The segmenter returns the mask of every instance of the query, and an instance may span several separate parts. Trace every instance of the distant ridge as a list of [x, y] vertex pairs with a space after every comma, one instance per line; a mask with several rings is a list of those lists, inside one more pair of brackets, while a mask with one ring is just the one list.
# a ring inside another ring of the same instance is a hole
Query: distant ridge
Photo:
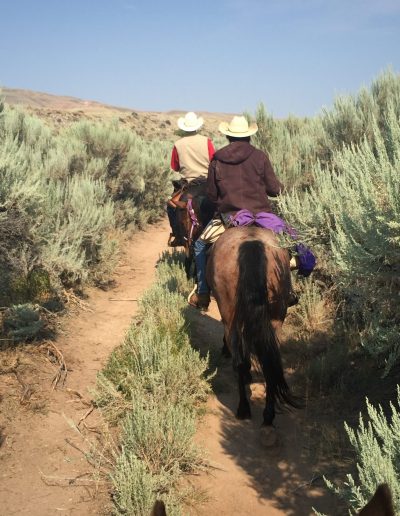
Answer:
[[[95, 101], [82, 99], [70, 96], [64, 96], [22, 89], [2, 87], [0, 91], [0, 96], [9, 104], [14, 106], [18, 105], [22, 106], [54, 127], [59, 128], [82, 119], [97, 121], [104, 121], [108, 119], [118, 119], [120, 123], [131, 129], [141, 136], [147, 139], [162, 139], [173, 140], [180, 136], [177, 126], [177, 119], [187, 111], [175, 109], [166, 112], [146, 111], [110, 105]], [[226, 121], [232, 118], [232, 114], [197, 111], [198, 114], [204, 117], [205, 123], [201, 130], [202, 134], [214, 138], [221, 135], [218, 131], [218, 126], [221, 121]]]
[[114, 106], [95, 101], [82, 99], [70, 96], [63, 96], [40, 92], [31, 91], [31, 90], [8, 88], [1, 88], [1, 95], [7, 103], [14, 105], [19, 104], [30, 107], [34, 109], [38, 109], [42, 108], [46, 109], [67, 110], [101, 110], [108, 109], [114, 111], [119, 111], [123, 112], [132, 111], [132, 109]]
[[[116, 111], [123, 113], [130, 112], [145, 113], [145, 111], [134, 108], [115, 106], [97, 101], [81, 99], [76, 97], [64, 95], [60, 95], [23, 89], [14, 88], [0, 87], [0, 96], [4, 98], [7, 103], [13, 105], [21, 105], [29, 107], [33, 109], [50, 109], [64, 111], [72, 111], [79, 110], [96, 112], [105, 110]], [[221, 113], [217, 113], [206, 111], [196, 111], [203, 116], [221, 117], [221, 119], [232, 117], [234, 114]], [[174, 109], [163, 112], [157, 112], [172, 116], [182, 116], [188, 110]], [[151, 112], [156, 113], [156, 111]]]

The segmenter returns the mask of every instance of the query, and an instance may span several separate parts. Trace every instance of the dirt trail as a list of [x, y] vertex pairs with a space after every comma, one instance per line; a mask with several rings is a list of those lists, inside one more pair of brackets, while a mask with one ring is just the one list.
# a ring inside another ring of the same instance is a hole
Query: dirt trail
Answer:
[[213, 300], [209, 311], [203, 315], [193, 313], [195, 342], [205, 351], [209, 348], [216, 358], [217, 372], [214, 383], [214, 394], [208, 401], [208, 412], [201, 424], [196, 439], [207, 449], [213, 467], [209, 473], [204, 473], [194, 484], [206, 491], [209, 499], [199, 510], [199, 515], [241, 515], [262, 516], [293, 515], [299, 516], [313, 514], [312, 507], [334, 514], [336, 501], [321, 488], [323, 483], [315, 464], [315, 452], [307, 420], [307, 409], [289, 413], [277, 414], [276, 421], [277, 446], [265, 447], [265, 436], [260, 428], [264, 406], [264, 385], [257, 381], [251, 385], [252, 421], [240, 421], [235, 418], [238, 400], [237, 388], [230, 359], [222, 358], [220, 352], [222, 345], [223, 330], [217, 305]]
[[[4, 405], [6, 391], [21, 389], [13, 375], [0, 375], [0, 431], [3, 436], [2, 445], [0, 437], [0, 516], [20, 515], [41, 516], [66, 515], [92, 515], [111, 514], [110, 496], [104, 488], [96, 492], [92, 486], [66, 486], [67, 478], [75, 478], [93, 471], [83, 455], [66, 441], [83, 448], [82, 438], [68, 424], [68, 418], [76, 423], [88, 412], [88, 407], [67, 389], [75, 390], [90, 400], [90, 389], [94, 387], [97, 373], [104, 364], [112, 350], [120, 343], [136, 309], [135, 301], [110, 301], [110, 299], [137, 299], [153, 281], [156, 261], [164, 249], [168, 230], [166, 223], [133, 237], [116, 272], [116, 286], [112, 291], [90, 290], [88, 302], [91, 310], [74, 315], [64, 321], [65, 334], [57, 338], [57, 345], [64, 355], [69, 372], [64, 389], [52, 391], [50, 387], [53, 372], [44, 361], [35, 378], [30, 380], [35, 395], [40, 392], [47, 405], [34, 411], [31, 406], [21, 406], [16, 398], [13, 405]], [[269, 451], [261, 446], [259, 437], [262, 406], [260, 385], [254, 384], [253, 417], [251, 422], [237, 421], [234, 416], [237, 400], [236, 388], [229, 360], [220, 359], [215, 384], [215, 395], [208, 402], [209, 412], [200, 426], [197, 438], [208, 450], [210, 459], [216, 468], [196, 479], [196, 484], [208, 492], [210, 501], [197, 509], [200, 515], [311, 515], [311, 506], [318, 501], [318, 509], [325, 509], [320, 489], [307, 485], [315, 473], [309, 454], [310, 443], [302, 432], [302, 422], [307, 415], [304, 411], [293, 416], [279, 414], [277, 421], [280, 444]], [[222, 337], [222, 329], [217, 308], [213, 301], [210, 313], [203, 315], [192, 309], [194, 339], [203, 350], [212, 349], [219, 351], [213, 355], [218, 356]], [[97, 422], [95, 410], [84, 422], [93, 428]], [[59, 482], [60, 486], [46, 485], [42, 476], [50, 477], [51, 484]]]
[[[0, 428], [2, 428], [3, 442], [0, 448], [0, 516], [22, 515], [39, 516], [109, 514], [109, 496], [104, 492], [95, 493], [92, 487], [65, 487], [66, 479], [76, 477], [93, 471], [81, 453], [68, 443], [66, 439], [83, 449], [82, 439], [67, 422], [67, 417], [77, 423], [89, 410], [75, 395], [65, 389], [52, 391], [50, 387], [53, 370], [43, 362], [36, 379], [29, 380], [34, 389], [47, 399], [46, 407], [36, 411], [18, 404], [5, 407], [2, 398], [9, 390], [17, 387], [15, 378], [9, 375], [0, 375]], [[122, 340], [137, 306], [136, 301], [110, 301], [110, 299], [137, 299], [153, 281], [156, 263], [165, 246], [168, 229], [164, 223], [136, 235], [128, 244], [115, 277], [117, 284], [115, 288], [106, 292], [98, 289], [90, 289], [88, 303], [91, 310], [72, 316], [63, 323], [65, 334], [57, 339], [57, 346], [63, 354], [69, 371], [65, 388], [77, 391], [90, 400], [89, 390], [94, 387], [97, 372], [101, 369], [111, 352]], [[84, 422], [93, 427], [97, 417], [94, 412]], [[47, 486], [41, 476], [52, 477], [48, 482], [64, 484], [61, 486]]]

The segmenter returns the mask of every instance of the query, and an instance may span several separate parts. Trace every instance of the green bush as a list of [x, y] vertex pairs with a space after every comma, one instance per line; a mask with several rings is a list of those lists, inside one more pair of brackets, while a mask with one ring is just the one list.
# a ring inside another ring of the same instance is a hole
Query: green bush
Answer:
[[355, 430], [345, 424], [346, 431], [357, 457], [357, 478], [355, 479], [352, 474], [348, 474], [343, 486], [338, 487], [325, 478], [327, 486], [339, 496], [346, 501], [352, 513], [357, 513], [372, 497], [378, 485], [382, 483], [387, 483], [391, 489], [396, 513], [400, 512], [400, 391], [398, 387], [397, 404], [390, 404], [391, 410], [390, 418], [387, 417], [380, 405], [376, 408], [366, 400], [368, 418], [366, 422], [360, 414], [359, 427]]
[[164, 255], [158, 266], [155, 285], [144, 294], [139, 304], [138, 317], [132, 324], [122, 345], [113, 352], [106, 366], [98, 378], [96, 399], [106, 418], [112, 423], [120, 423], [122, 429], [121, 450], [112, 479], [115, 491], [116, 510], [118, 514], [147, 514], [156, 498], [163, 497], [171, 514], [179, 514], [182, 501], [194, 494], [183, 490], [179, 481], [184, 473], [193, 472], [203, 464], [202, 453], [193, 443], [196, 416], [200, 413], [210, 391], [207, 375], [208, 359], [201, 358], [198, 352], [190, 346], [187, 323], [184, 316], [187, 304], [183, 295], [191, 287], [185, 277], [181, 258], [175, 253]]
[[[64, 287], [80, 286], [91, 281], [101, 282], [107, 280], [116, 262], [118, 250], [118, 233], [121, 229], [142, 227], [148, 222], [153, 222], [163, 213], [165, 201], [170, 190], [170, 174], [168, 163], [169, 143], [157, 141], [147, 142], [115, 122], [101, 123], [77, 122], [55, 135], [43, 122], [20, 109], [12, 108], [0, 102], [0, 249], [6, 251], [0, 255], [0, 295], [3, 304], [29, 300], [12, 291], [16, 284], [22, 285], [33, 269], [42, 271], [50, 277], [51, 289], [60, 291]], [[16, 245], [12, 245], [7, 241], [10, 234]]]
[[138, 326], [132, 325], [122, 346], [112, 354], [106, 367], [102, 373], [103, 378], [98, 402], [110, 420], [114, 421], [127, 411], [128, 405], [121, 400], [121, 393], [124, 400], [132, 400], [140, 396], [156, 397], [160, 403], [179, 403], [183, 406], [195, 408], [205, 401], [209, 390], [208, 382], [204, 379], [208, 365], [206, 360], [201, 359], [198, 353], [190, 347], [188, 337], [183, 325], [173, 329], [170, 324], [164, 324], [158, 325], [155, 318], [146, 316]]
[[[388, 73], [374, 83], [371, 94], [377, 108], [367, 117], [369, 132], [359, 139], [349, 130], [346, 137], [339, 131], [331, 131], [330, 136], [337, 138], [329, 165], [314, 164], [312, 185], [304, 192], [292, 190], [279, 200], [280, 211], [283, 215], [315, 249], [318, 257], [318, 274], [322, 274], [335, 284], [344, 304], [344, 311], [353, 314], [351, 318], [360, 333], [360, 345], [379, 360], [386, 361], [386, 372], [399, 360], [400, 354], [397, 335], [400, 327], [398, 304], [400, 261], [399, 217], [400, 213], [400, 135], [399, 102], [400, 78]], [[365, 107], [367, 94], [364, 90], [360, 95], [360, 104]], [[343, 121], [342, 113], [336, 106], [332, 113]], [[345, 145], [353, 136], [357, 141]], [[354, 98], [351, 102], [358, 104]]]
[[276, 120], [266, 112], [265, 106], [261, 104], [256, 111], [255, 118], [259, 128], [257, 133], [252, 137], [252, 141], [255, 146], [268, 153], [275, 171], [285, 187], [289, 189], [292, 187], [301, 188], [309, 184], [312, 178], [311, 174], [312, 168], [318, 157], [318, 139], [322, 131], [322, 126], [319, 118], [310, 119], [306, 118], [302, 119], [291, 116], [283, 120]]
[[168, 515], [176, 516], [180, 516], [181, 512], [177, 503], [176, 497], [166, 494], [160, 495], [170, 483], [170, 475], [166, 475], [162, 473], [158, 475], [151, 474], [146, 467], [143, 461], [140, 460], [132, 453], [124, 449], [117, 460], [115, 471], [112, 476], [113, 483], [116, 489], [113, 498], [115, 505], [115, 511], [117, 515], [142, 516], [147, 516], [150, 514], [156, 498], [161, 499], [165, 502]]
[[373, 125], [375, 120], [385, 140], [390, 131], [387, 127], [387, 117], [390, 110], [394, 111], [394, 116], [398, 119], [400, 115], [400, 77], [388, 69], [373, 82], [370, 89], [363, 88], [357, 95], [337, 97], [333, 109], [325, 109], [322, 116], [322, 123], [324, 131], [323, 144], [326, 153], [330, 154], [337, 150], [341, 150], [344, 145], [360, 145], [365, 139], [371, 144], [374, 139]]
[[170, 403], [166, 400], [159, 400], [155, 398], [150, 402], [139, 397], [132, 402], [132, 408], [123, 422], [123, 433], [124, 451], [132, 454], [144, 462], [151, 473], [156, 474], [172, 472], [173, 481], [177, 471], [184, 472], [192, 472], [201, 461], [198, 450], [192, 441], [195, 433], [195, 419], [193, 410], [184, 407], [179, 403]]
[[101, 124], [86, 121], [82, 121], [69, 127], [65, 134], [67, 141], [84, 142], [84, 154], [91, 177], [104, 180], [108, 193], [116, 206], [118, 225], [122, 227], [133, 226], [143, 227], [146, 222], [152, 222], [158, 218], [163, 210], [167, 196], [171, 189], [169, 182], [170, 174], [168, 163], [170, 148], [170, 143], [155, 140], [147, 142], [127, 129], [119, 125], [117, 121]]
[[25, 304], [21, 305], [16, 305], [5, 312], [3, 323], [7, 336], [13, 338], [15, 342], [23, 342], [34, 339], [44, 327], [45, 323], [41, 317], [38, 307], [30, 304]]

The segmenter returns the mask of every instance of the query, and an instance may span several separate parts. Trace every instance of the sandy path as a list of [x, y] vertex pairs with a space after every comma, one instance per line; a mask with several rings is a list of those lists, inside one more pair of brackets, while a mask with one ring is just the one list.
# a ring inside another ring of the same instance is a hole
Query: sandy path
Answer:
[[[61, 479], [72, 478], [92, 471], [85, 458], [75, 449], [67, 443], [67, 438], [82, 448], [82, 440], [68, 424], [65, 417], [70, 418], [76, 423], [89, 409], [65, 390], [53, 391], [49, 389], [52, 372], [48, 366], [39, 371], [35, 389], [47, 390], [48, 403], [45, 411], [34, 412], [18, 405], [16, 413], [2, 413], [3, 407], [0, 401], [0, 425], [3, 429], [4, 440], [0, 450], [0, 512], [1, 516], [22, 515], [39, 516], [109, 514], [109, 495], [100, 492], [93, 498], [93, 490], [85, 487], [59, 487], [45, 485], [41, 477], [41, 473]], [[95, 385], [96, 374], [104, 364], [111, 352], [122, 340], [136, 309], [136, 303], [131, 301], [110, 301], [109, 298], [128, 299], [137, 299], [154, 279], [155, 266], [160, 254], [164, 250], [168, 232], [166, 222], [138, 234], [128, 244], [115, 276], [117, 283], [115, 288], [106, 292], [96, 289], [90, 289], [88, 303], [92, 311], [81, 312], [64, 321], [65, 335], [57, 338], [57, 345], [64, 355], [69, 372], [65, 387], [79, 392], [90, 399], [89, 389]], [[14, 379], [0, 374], [0, 389], [4, 392]], [[96, 414], [91, 414], [85, 422], [90, 425], [96, 421]]]
[[322, 486], [321, 478], [310, 486], [310, 480], [318, 476], [317, 469], [314, 463], [312, 445], [306, 423], [307, 410], [301, 410], [291, 414], [278, 414], [275, 420], [277, 430], [278, 444], [270, 449], [263, 445], [260, 427], [264, 405], [264, 386], [260, 383], [251, 384], [252, 395], [251, 399], [252, 421], [239, 421], [235, 417], [238, 400], [237, 388], [230, 359], [222, 358], [220, 354], [223, 332], [217, 304], [213, 301], [207, 314], [193, 313], [194, 327], [194, 339], [198, 346], [205, 351], [210, 348], [217, 358], [217, 372], [214, 389], [215, 393], [208, 401], [208, 413], [200, 425], [196, 439], [207, 449], [214, 468], [208, 473], [203, 474], [193, 484], [207, 491], [209, 499], [199, 510], [199, 515], [234, 515], [248, 516], [306, 515], [313, 514], [312, 505], [333, 515], [336, 502], [332, 496], [326, 495], [326, 491], [317, 486]]
[[[330, 505], [321, 497], [321, 490], [307, 485], [315, 472], [309, 453], [310, 443], [302, 430], [306, 412], [300, 412], [295, 415], [279, 415], [276, 419], [280, 444], [271, 450], [266, 450], [260, 443], [261, 402], [262, 390], [260, 385], [253, 385], [253, 421], [240, 422], [234, 418], [237, 396], [230, 360], [219, 359], [218, 372], [215, 382], [215, 395], [210, 397], [208, 404], [209, 412], [201, 423], [197, 438], [208, 450], [210, 459], [218, 468], [195, 479], [195, 485], [208, 491], [209, 501], [195, 510], [201, 515], [311, 515], [311, 506], [318, 501], [318, 509], [327, 509]], [[52, 371], [44, 364], [33, 387], [46, 393], [47, 409], [35, 412], [16, 403], [17, 410], [5, 413], [1, 397], [16, 379], [0, 374], [0, 429], [5, 437], [0, 449], [0, 516], [23, 515], [37, 516], [70, 515], [94, 515], [111, 514], [110, 496], [105, 489], [95, 492], [93, 488], [70, 486], [48, 486], [43, 482], [42, 474], [63, 479], [93, 472], [86, 459], [65, 440], [82, 447], [82, 439], [69, 426], [65, 417], [77, 422], [89, 409], [66, 390], [50, 391]], [[125, 254], [116, 272], [117, 287], [107, 293], [93, 288], [89, 293], [88, 303], [92, 311], [82, 312], [64, 320], [65, 335], [58, 337], [57, 345], [63, 353], [69, 370], [66, 388], [78, 391], [90, 399], [89, 391], [95, 384], [96, 374], [104, 364], [112, 350], [120, 343], [136, 309], [136, 303], [131, 301], [110, 301], [109, 298], [137, 299], [153, 281], [156, 261], [165, 247], [168, 226], [164, 223], [136, 236], [127, 246]], [[194, 341], [204, 350], [221, 348], [222, 330], [217, 307], [213, 301], [210, 312], [204, 315], [192, 309]], [[84, 421], [90, 426], [95, 426], [97, 420], [95, 411]]]

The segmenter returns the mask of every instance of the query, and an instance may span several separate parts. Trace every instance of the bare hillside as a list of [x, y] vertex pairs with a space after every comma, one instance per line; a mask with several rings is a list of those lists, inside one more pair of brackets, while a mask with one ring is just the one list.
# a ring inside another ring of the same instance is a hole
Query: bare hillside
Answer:
[[[57, 128], [81, 119], [102, 120], [117, 119], [145, 138], [173, 139], [177, 137], [177, 119], [186, 112], [177, 110], [165, 112], [154, 112], [133, 110], [129, 108], [113, 106], [94, 101], [67, 96], [61, 96], [21, 89], [2, 88], [1, 93], [7, 103], [11, 105], [21, 105], [34, 114], [45, 120], [51, 125]], [[233, 115], [222, 113], [198, 112], [206, 119], [202, 132], [207, 135], [212, 136], [218, 134], [218, 125], [220, 121], [230, 120]]]

